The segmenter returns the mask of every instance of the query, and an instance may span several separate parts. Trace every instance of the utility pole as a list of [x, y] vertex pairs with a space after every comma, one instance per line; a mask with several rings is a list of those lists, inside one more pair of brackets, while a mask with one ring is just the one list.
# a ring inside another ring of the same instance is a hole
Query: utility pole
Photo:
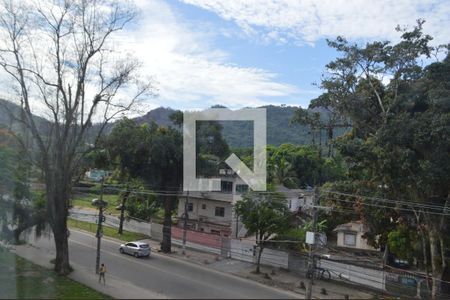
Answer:
[[182, 254], [185, 255], [186, 243], [187, 228], [188, 212], [189, 193], [189, 191], [187, 191], [186, 200], [185, 198], [184, 214], [184, 218], [183, 233], [182, 250]]
[[100, 199], [93, 199], [91, 204], [99, 208], [99, 216], [97, 225], [97, 230], [96, 234], [97, 240], [97, 244], [96, 265], [96, 274], [98, 274], [99, 273], [100, 261], [101, 238], [103, 234], [102, 227], [102, 222], [103, 224], [105, 218], [103, 214], [103, 208], [107, 206], [108, 203], [104, 201], [103, 200], [104, 179], [102, 176]]
[[130, 189], [128, 184], [126, 190], [126, 191], [122, 199], [120, 210], [121, 210], [120, 217], [120, 221], [118, 233], [121, 234], [123, 233], [124, 214], [125, 210], [126, 206], [125, 208], [126, 201], [127, 201], [130, 194]]
[[235, 213], [236, 223], [235, 236], [236, 240], [238, 238], [238, 234], [239, 222], [238, 224], [239, 220], [239, 216], [236, 214]]
[[316, 247], [317, 241], [316, 233], [317, 229], [318, 209], [320, 192], [319, 187], [315, 187], [314, 191], [313, 204], [313, 219], [312, 230], [314, 235], [314, 239], [313, 244], [310, 245], [309, 255], [308, 262], [308, 270], [311, 275], [307, 288], [305, 296], [305, 299], [312, 299], [312, 290], [314, 278], [315, 270], [315, 264], [316, 264], [314, 251]]

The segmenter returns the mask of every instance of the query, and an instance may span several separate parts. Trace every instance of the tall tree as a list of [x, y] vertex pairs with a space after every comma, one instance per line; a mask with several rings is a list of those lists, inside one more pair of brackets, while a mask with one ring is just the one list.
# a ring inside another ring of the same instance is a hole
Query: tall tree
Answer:
[[163, 239], [161, 245], [161, 250], [166, 253], [171, 253], [171, 237], [172, 215], [177, 199], [177, 194], [182, 188], [183, 161], [182, 156], [182, 136], [179, 131], [172, 128], [167, 128], [163, 127], [157, 128], [153, 126], [153, 133], [150, 140], [150, 158], [148, 166], [148, 176], [146, 176], [150, 183], [152, 188], [165, 191], [174, 191], [160, 197], [163, 201], [164, 212], [163, 231]]
[[[115, 32], [119, 31], [136, 16], [134, 9], [126, 3], [106, 0], [96, 1], [69, 0], [57, 2], [51, 1], [27, 2], [5, 1], [0, 9], [0, 37], [2, 41], [0, 48], [0, 66], [9, 79], [5, 84], [10, 84], [11, 90], [17, 91], [17, 102], [21, 108], [21, 113], [13, 117], [30, 131], [38, 151], [37, 158], [34, 162], [43, 170], [47, 199], [46, 212], [53, 233], [56, 251], [55, 270], [60, 274], [70, 273], [68, 241], [67, 219], [70, 194], [78, 163], [92, 147], [86, 142], [87, 133], [95, 121], [101, 124], [99, 134], [108, 122], [117, 115], [127, 110], [150, 89], [149, 83], [139, 83], [136, 76], [139, 63], [129, 58], [122, 58], [111, 51], [110, 42]], [[35, 121], [34, 114], [43, 115], [49, 120], [46, 130], [41, 130]], [[132, 93], [128, 100], [117, 96], [120, 88], [127, 88], [127, 92]]]
[[[439, 289], [439, 283], [446, 265], [444, 232], [448, 214], [447, 209], [450, 192], [450, 140], [448, 134], [450, 130], [450, 114], [449, 59], [448, 55], [442, 62], [433, 63], [423, 68], [419, 60], [424, 57], [430, 59], [434, 48], [429, 45], [431, 37], [422, 33], [423, 20], [419, 20], [417, 26], [411, 31], [402, 30], [401, 42], [394, 44], [387, 42], [374, 42], [361, 46], [351, 44], [341, 37], [328, 43], [343, 55], [327, 65], [328, 73], [321, 86], [334, 98], [333, 108], [352, 123], [352, 131], [338, 140], [338, 148], [348, 163], [351, 189], [355, 191], [364, 191], [363, 197], [352, 198], [363, 218], [371, 230], [371, 237], [382, 235], [382, 239], [378, 238], [378, 243], [386, 244], [388, 237], [386, 228], [396, 229], [390, 217], [408, 219], [410, 224], [427, 236], [422, 244], [425, 261], [427, 254], [425, 247], [429, 247], [433, 279], [432, 296], [437, 297]], [[398, 200], [393, 202], [385, 198]], [[392, 212], [387, 215], [384, 211]]]
[[[180, 132], [174, 128], [158, 127], [155, 123], [139, 125], [134, 121], [126, 118], [118, 122], [114, 127], [111, 133], [106, 140], [105, 146], [111, 157], [120, 171], [122, 179], [126, 181], [138, 178], [144, 182], [149, 188], [161, 191], [167, 191], [166, 195], [160, 195], [159, 197], [164, 208], [163, 235], [163, 240], [161, 244], [161, 250], [167, 253], [171, 252], [171, 235], [172, 215], [177, 199], [177, 195], [181, 189], [183, 169], [182, 162], [182, 137]], [[150, 207], [147, 212], [151, 213], [154, 207]]]

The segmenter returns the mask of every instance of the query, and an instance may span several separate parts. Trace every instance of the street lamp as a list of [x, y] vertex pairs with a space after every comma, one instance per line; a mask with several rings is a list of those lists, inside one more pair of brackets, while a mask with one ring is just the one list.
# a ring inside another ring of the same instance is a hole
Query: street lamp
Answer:
[[91, 203], [93, 203], [91, 204], [99, 209], [99, 216], [97, 224], [97, 230], [96, 234], [97, 240], [97, 246], [96, 267], [96, 274], [100, 273], [99, 272], [100, 262], [100, 256], [101, 238], [103, 234], [102, 228], [102, 224], [105, 220], [105, 218], [103, 214], [103, 210], [108, 204], [108, 202], [107, 202], [102, 199], [103, 197], [103, 179], [102, 181], [102, 185], [101, 190], [100, 199], [93, 199]]

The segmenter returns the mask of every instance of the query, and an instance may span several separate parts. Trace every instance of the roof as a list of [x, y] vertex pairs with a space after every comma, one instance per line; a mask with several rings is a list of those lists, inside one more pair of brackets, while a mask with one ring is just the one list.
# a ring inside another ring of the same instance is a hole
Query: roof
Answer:
[[305, 196], [312, 195], [314, 191], [313, 189], [292, 189], [288, 188], [283, 185], [276, 185], [275, 190], [278, 192], [282, 193], [287, 196], [296, 196], [303, 195]]
[[132, 241], [134, 242], [127, 242], [129, 243], [133, 243], [139, 246], [140, 245], [148, 245], [148, 243], [144, 242], [136, 241]]
[[346, 231], [363, 232], [367, 232], [367, 228], [360, 219], [359, 221], [354, 221], [343, 224], [338, 225], [333, 231], [338, 231], [336, 232], [342, 231]]

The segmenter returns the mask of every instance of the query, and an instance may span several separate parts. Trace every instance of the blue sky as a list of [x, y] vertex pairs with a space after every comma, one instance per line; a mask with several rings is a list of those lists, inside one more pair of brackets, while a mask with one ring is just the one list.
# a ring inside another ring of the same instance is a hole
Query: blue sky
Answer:
[[312, 83], [319, 83], [326, 64], [337, 56], [336, 52], [327, 46], [325, 39], [342, 35], [355, 42], [362, 43], [372, 40], [398, 40], [399, 35], [394, 29], [396, 25], [413, 26], [418, 18], [426, 18], [425, 31], [435, 37], [435, 44], [447, 42], [450, 35], [450, 6], [448, 1], [363, 1], [264, 0], [150, 0], [138, 0], [136, 4], [141, 13], [138, 22], [121, 34], [118, 45], [143, 62], [143, 76], [151, 76], [155, 81], [158, 96], [147, 101], [147, 107], [168, 106], [179, 109], [203, 109], [215, 104], [221, 104], [234, 109], [244, 107], [271, 104], [285, 104], [306, 107], [310, 101], [322, 92]]

